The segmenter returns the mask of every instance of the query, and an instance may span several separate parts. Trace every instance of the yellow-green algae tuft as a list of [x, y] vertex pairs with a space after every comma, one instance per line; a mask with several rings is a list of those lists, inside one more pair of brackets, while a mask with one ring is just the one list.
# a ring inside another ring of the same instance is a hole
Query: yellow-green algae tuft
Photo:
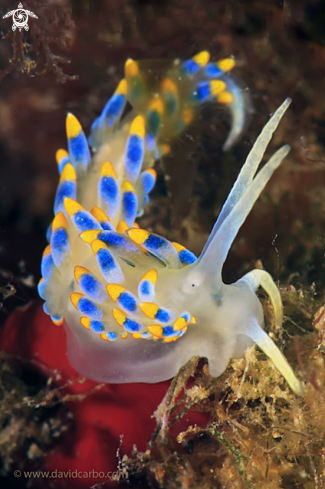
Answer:
[[[284, 303], [285, 321], [281, 328], [275, 327], [270, 303], [262, 298], [267, 321], [266, 329], [279, 346], [285, 349], [285, 354], [304, 386], [304, 396], [298, 397], [292, 393], [285, 381], [267, 357], [254, 346], [247, 351], [245, 359], [232, 360], [224, 374], [216, 379], [209, 376], [207, 364], [194, 358], [180, 371], [154, 415], [157, 421], [157, 427], [146, 453], [135, 452], [133, 458], [124, 457], [119, 464], [120, 476], [135, 482], [143, 477], [154, 487], [166, 489], [180, 488], [221, 489], [289, 489], [296, 488], [307, 489], [324, 488], [325, 479], [325, 306], [319, 298], [315, 300], [313, 287], [306, 290], [297, 290], [292, 286], [285, 286], [280, 289]], [[179, 421], [190, 411], [204, 411], [209, 419], [205, 426], [189, 426], [185, 432], [181, 430]]]

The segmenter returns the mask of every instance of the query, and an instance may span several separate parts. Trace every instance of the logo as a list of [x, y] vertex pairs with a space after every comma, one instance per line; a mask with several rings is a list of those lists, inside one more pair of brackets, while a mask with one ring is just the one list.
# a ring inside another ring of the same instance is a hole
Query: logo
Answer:
[[9, 12], [3, 16], [3, 19], [7, 18], [11, 16], [13, 21], [12, 30], [14, 31], [18, 28], [20, 32], [23, 28], [27, 31], [29, 30], [28, 21], [28, 16], [38, 19], [38, 17], [32, 12], [28, 10], [23, 9], [23, 7], [22, 3], [19, 3], [18, 8]]

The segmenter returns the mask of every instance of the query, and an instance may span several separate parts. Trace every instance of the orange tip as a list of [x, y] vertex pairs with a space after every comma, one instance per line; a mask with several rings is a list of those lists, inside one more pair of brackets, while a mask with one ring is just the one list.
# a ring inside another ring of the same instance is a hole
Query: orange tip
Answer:
[[85, 211], [85, 210], [79, 203], [72, 199], [68, 197], [65, 197], [64, 200], [64, 207], [69, 216], [73, 216], [76, 213], [81, 211]]
[[68, 157], [69, 155], [69, 154], [66, 150], [62, 149], [60, 149], [56, 151], [56, 161], [58, 165], [64, 157]]
[[120, 285], [118, 284], [111, 283], [107, 285], [106, 289], [108, 293], [114, 302], [116, 302], [121, 293], [125, 291], [126, 289]]
[[161, 84], [161, 89], [164, 91], [171, 92], [175, 94], [177, 93], [177, 87], [176, 85], [171, 79], [167, 78], [163, 80]]
[[100, 223], [104, 221], [106, 221], [110, 222], [110, 219], [102, 209], [96, 206], [93, 206], [90, 211], [94, 218]]
[[186, 320], [182, 317], [179, 317], [175, 322], [173, 326], [173, 328], [176, 332], [177, 331], [184, 329], [187, 325], [188, 324]]
[[139, 306], [140, 310], [148, 317], [151, 319], [155, 319], [155, 316], [158, 310], [159, 310], [159, 306], [153, 303], [147, 302], [143, 302], [145, 303], [140, 303]]
[[51, 244], [47, 245], [43, 252], [42, 258], [43, 257], [51, 253], [51, 245], [49, 245]]
[[100, 240], [99, 240], [96, 239], [91, 242], [91, 247], [94, 254], [97, 254], [98, 251], [102, 249], [106, 249], [107, 251], [107, 246]]
[[110, 341], [108, 338], [106, 333], [103, 333], [99, 335], [101, 339], [106, 341]]
[[74, 269], [74, 276], [76, 281], [78, 282], [82, 275], [86, 274], [90, 274], [91, 272], [87, 269], [81, 266], [76, 266]]
[[151, 325], [148, 327], [148, 331], [154, 336], [158, 338], [162, 338], [163, 336], [162, 334], [163, 330], [162, 326], [153, 324], [155, 325]]
[[132, 228], [127, 231], [128, 236], [136, 243], [141, 245], [147, 240], [150, 235], [150, 232], [146, 230]]
[[129, 134], [132, 135], [136, 135], [140, 137], [144, 138], [145, 134], [145, 120], [143, 116], [142, 115], [138, 115], [140, 116], [135, 117], [132, 122], [130, 127]]
[[130, 227], [125, 221], [121, 220], [117, 225], [116, 230], [118, 233], [124, 234], [128, 234], [126, 232], [127, 229], [130, 229]]
[[80, 322], [85, 328], [90, 330], [91, 329], [90, 325], [91, 319], [87, 317], [83, 316], [85, 317], [80, 318]]
[[235, 65], [235, 59], [233, 58], [227, 58], [217, 62], [217, 65], [220, 70], [225, 71], [230, 71]]
[[82, 131], [82, 128], [78, 120], [72, 113], [68, 113], [67, 115], [66, 122], [66, 126], [67, 138], [70, 139], [77, 137]]
[[172, 242], [173, 245], [178, 253], [181, 252], [181, 251], [187, 249], [184, 246], [178, 243], [174, 242]]
[[82, 240], [88, 244], [91, 244], [95, 239], [96, 241], [99, 234], [102, 231], [98, 230], [89, 230], [81, 233], [79, 236]]
[[124, 79], [122, 79], [119, 84], [116, 90], [115, 89], [115, 94], [121, 94], [125, 96], [127, 95], [128, 86], [127, 85], [127, 81]]
[[173, 336], [175, 337], [168, 337], [164, 338], [163, 342], [166, 343], [172, 342], [177, 340], [180, 338], [177, 336]]
[[101, 170], [100, 177], [106, 176], [108, 177], [112, 177], [117, 180], [117, 176], [114, 168], [111, 162], [106, 162], [102, 165]]
[[70, 294], [70, 298], [71, 302], [74, 306], [77, 310], [80, 299], [84, 297], [84, 295], [80, 293], [76, 292], [74, 292]]
[[122, 311], [116, 308], [114, 308], [112, 312], [113, 316], [117, 323], [122, 327], [127, 317], [125, 313]]
[[127, 192], [131, 192], [135, 193], [135, 189], [133, 185], [127, 180], [125, 180], [122, 185], [121, 188], [122, 193]]
[[76, 173], [74, 168], [71, 163], [67, 163], [64, 167], [61, 174], [60, 179], [60, 183], [62, 183], [64, 181], [76, 181]]
[[199, 53], [192, 58], [196, 63], [203, 67], [204, 66], [209, 62], [210, 57], [210, 53], [207, 51], [203, 51]]
[[147, 280], [151, 282], [154, 286], [155, 285], [157, 280], [158, 274], [157, 270], [155, 269], [151, 269], [142, 277], [141, 281]]
[[233, 100], [233, 96], [230, 92], [226, 92], [226, 91], [222, 93], [217, 97], [217, 102], [221, 104], [230, 104]]
[[164, 111], [164, 106], [163, 102], [160, 97], [154, 97], [150, 100], [149, 105], [149, 109], [157, 112], [161, 115]]
[[57, 229], [62, 228], [68, 229], [68, 224], [64, 214], [62, 213], [64, 212], [58, 212], [55, 216], [52, 223], [52, 229], [53, 231]]
[[212, 96], [216, 96], [222, 92], [226, 89], [226, 84], [224, 81], [220, 80], [213, 80], [211, 81], [210, 82], [210, 86], [211, 94]]
[[151, 174], [155, 179], [156, 181], [157, 177], [157, 172], [152, 168], [148, 168], [150, 169], [146, 169], [145, 171]]
[[132, 337], [136, 339], [142, 339], [142, 333], [132, 333]]
[[132, 59], [130, 58], [126, 61], [125, 66], [125, 77], [127, 78], [131, 78], [137, 76], [139, 73], [138, 63]]
[[162, 149], [162, 154], [161, 156], [167, 155], [171, 150], [171, 146], [167, 144], [162, 144], [164, 145], [160, 145], [161, 151]]
[[193, 116], [193, 111], [190, 109], [185, 109], [182, 114], [184, 123], [187, 125], [191, 123], [193, 119], [194, 115]]

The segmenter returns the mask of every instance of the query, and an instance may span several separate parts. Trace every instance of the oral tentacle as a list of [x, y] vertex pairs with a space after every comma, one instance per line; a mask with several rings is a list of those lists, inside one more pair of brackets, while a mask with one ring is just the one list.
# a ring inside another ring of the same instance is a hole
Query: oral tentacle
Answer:
[[291, 389], [298, 395], [302, 395], [303, 391], [301, 383], [296, 377], [292, 369], [284, 355], [282, 353], [268, 335], [263, 329], [261, 329], [257, 322], [252, 321], [246, 328], [247, 335], [253, 339], [253, 340], [273, 362], [275, 366], [287, 381]]

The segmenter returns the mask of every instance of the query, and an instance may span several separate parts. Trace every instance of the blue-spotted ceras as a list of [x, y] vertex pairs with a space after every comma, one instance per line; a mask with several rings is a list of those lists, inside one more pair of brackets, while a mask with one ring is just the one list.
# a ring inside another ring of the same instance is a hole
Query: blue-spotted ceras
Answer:
[[[198, 259], [187, 249], [139, 227], [134, 219], [141, 214], [156, 180], [156, 174], [152, 167], [155, 160], [170, 151], [170, 142], [184, 131], [195, 117], [201, 105], [207, 102], [223, 104], [229, 108], [232, 116], [232, 127], [225, 145], [225, 150], [234, 143], [242, 131], [245, 120], [245, 97], [229, 73], [235, 62], [230, 58], [217, 62], [209, 62], [209, 53], [205, 51], [184, 62], [177, 60], [166, 63], [126, 61], [124, 77], [98, 119], [93, 123], [89, 140], [92, 151], [77, 119], [70, 113], [67, 117], [68, 151], [58, 150], [57, 157], [60, 179], [54, 205], [55, 216], [48, 234], [50, 243], [44, 252], [39, 293], [46, 301], [44, 308], [56, 324], [64, 324], [67, 336], [68, 355], [75, 368], [83, 375], [100, 382], [157, 382], [170, 378], [193, 356], [207, 357], [211, 376], [218, 376], [224, 371], [231, 357], [242, 357], [247, 346], [255, 342], [271, 358], [294, 392], [301, 394], [301, 385], [284, 356], [263, 329], [264, 321], [262, 307], [254, 291], [261, 285], [270, 296], [277, 324], [282, 324], [282, 304], [279, 291], [269, 274], [263, 270], [253, 270], [232, 285], [222, 283], [222, 267], [234, 238], [270, 177], [289, 151], [288, 145], [280, 148], [257, 174], [257, 169], [272, 136], [290, 102], [286, 100], [267, 123], [252, 149], [225, 203], [201, 255]], [[123, 118], [126, 101], [134, 108]]]

